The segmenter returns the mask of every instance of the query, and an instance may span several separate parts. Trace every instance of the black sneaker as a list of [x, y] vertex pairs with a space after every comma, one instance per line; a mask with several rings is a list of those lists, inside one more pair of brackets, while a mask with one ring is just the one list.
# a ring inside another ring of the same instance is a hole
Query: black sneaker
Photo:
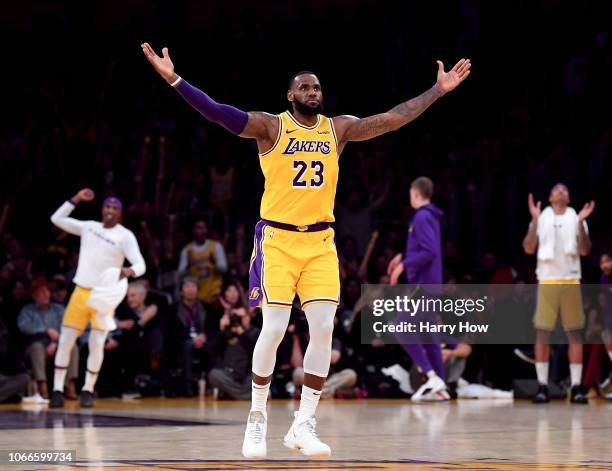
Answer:
[[574, 404], [588, 404], [588, 401], [585, 394], [584, 393], [582, 387], [579, 385], [574, 385], [576, 386], [572, 386], [571, 391], [570, 398], [570, 402]]
[[63, 408], [64, 406], [64, 393], [61, 391], [56, 391], [58, 390], [54, 391], [53, 390], [52, 396], [49, 403], [49, 407], [52, 408]]
[[537, 393], [533, 396], [532, 401], [533, 403], [538, 404], [542, 404], [547, 403], [550, 401], [548, 388], [546, 385], [539, 385], [539, 387]]
[[84, 408], [92, 408], [94, 404], [94, 398], [93, 393], [88, 391], [82, 390], [80, 394], [80, 406]]

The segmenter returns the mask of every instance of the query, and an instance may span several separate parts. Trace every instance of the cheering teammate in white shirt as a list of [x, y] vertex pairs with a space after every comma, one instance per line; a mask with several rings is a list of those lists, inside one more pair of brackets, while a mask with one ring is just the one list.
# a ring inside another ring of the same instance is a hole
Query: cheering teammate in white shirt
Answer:
[[[103, 272], [112, 268], [120, 270], [120, 278], [138, 277], [144, 274], [146, 267], [134, 234], [119, 223], [122, 211], [122, 204], [119, 199], [111, 197], [104, 200], [102, 208], [102, 222], [92, 221], [80, 221], [68, 216], [80, 202], [93, 200], [94, 192], [89, 189], [83, 189], [65, 203], [52, 215], [51, 220], [55, 225], [67, 232], [81, 237], [79, 260], [76, 274], [73, 280], [76, 285], [64, 315], [55, 362], [54, 390], [49, 407], [62, 407], [64, 403], [63, 387], [71, 349], [89, 322], [93, 325], [89, 338], [89, 352], [85, 382], [81, 392], [80, 401], [82, 407], [92, 407], [94, 386], [103, 360], [104, 344], [109, 328], [94, 308], [88, 305], [92, 289], [101, 286]], [[123, 267], [126, 257], [132, 265], [130, 268]]]
[[576, 404], [587, 404], [587, 400], [581, 386], [583, 351], [581, 335], [585, 320], [580, 287], [581, 273], [580, 257], [589, 255], [591, 245], [586, 220], [596, 207], [593, 201], [586, 203], [579, 213], [569, 206], [570, 200], [569, 191], [566, 185], [558, 183], [551, 190], [549, 198], [550, 206], [541, 211], [541, 202], [534, 203], [533, 195], [528, 196], [528, 205], [532, 220], [523, 242], [523, 248], [527, 254], [537, 254], [538, 299], [534, 320], [536, 332], [535, 354], [536, 360], [536, 371], [539, 388], [532, 402], [540, 404], [549, 402], [548, 381], [548, 374], [550, 350], [550, 337], [555, 328], [559, 314], [568, 339], [568, 352], [571, 384], [570, 401]]

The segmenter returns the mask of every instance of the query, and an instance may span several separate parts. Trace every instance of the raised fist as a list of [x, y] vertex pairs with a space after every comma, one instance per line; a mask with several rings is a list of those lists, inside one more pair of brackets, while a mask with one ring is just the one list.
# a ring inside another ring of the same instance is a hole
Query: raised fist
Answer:
[[84, 202], [82, 201], [88, 202], [93, 200], [95, 196], [95, 194], [92, 189], [86, 188], [81, 190], [73, 197], [73, 201], [76, 203]]

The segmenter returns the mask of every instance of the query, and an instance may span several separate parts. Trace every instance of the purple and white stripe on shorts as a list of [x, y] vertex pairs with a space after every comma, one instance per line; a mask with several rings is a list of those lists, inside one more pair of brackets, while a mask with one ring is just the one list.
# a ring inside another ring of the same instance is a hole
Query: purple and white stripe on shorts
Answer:
[[282, 301], [270, 299], [269, 293], [266, 291], [264, 245], [266, 230], [270, 225], [264, 220], [260, 220], [255, 227], [254, 247], [251, 259], [249, 273], [249, 307], [256, 307], [264, 305], [283, 307], [292, 307], [292, 301]]
[[255, 225], [255, 230], [253, 254], [250, 265], [249, 274], [249, 307], [255, 307], [260, 306], [264, 295], [263, 289], [263, 267], [264, 261], [262, 248], [266, 225], [264, 221], [260, 221]]

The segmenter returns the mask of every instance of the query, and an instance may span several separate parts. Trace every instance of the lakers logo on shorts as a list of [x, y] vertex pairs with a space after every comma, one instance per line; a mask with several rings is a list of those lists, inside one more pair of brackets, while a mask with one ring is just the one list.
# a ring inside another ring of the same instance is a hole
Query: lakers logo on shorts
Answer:
[[259, 293], [259, 289], [258, 287], [254, 287], [250, 292], [249, 299], [253, 300], [258, 299], [260, 295]]

